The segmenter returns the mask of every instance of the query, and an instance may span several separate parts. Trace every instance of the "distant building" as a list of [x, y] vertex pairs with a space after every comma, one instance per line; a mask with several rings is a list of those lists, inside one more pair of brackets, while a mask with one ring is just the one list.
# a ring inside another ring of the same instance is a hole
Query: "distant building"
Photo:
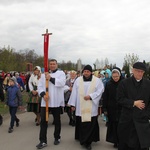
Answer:
[[101, 69], [99, 60], [97, 59], [96, 58], [95, 65], [95, 69]]
[[26, 71], [29, 72], [33, 70], [33, 64], [31, 63], [27, 63], [26, 66]]
[[78, 59], [77, 62], [77, 71], [81, 71], [82, 69], [82, 64], [81, 59]]

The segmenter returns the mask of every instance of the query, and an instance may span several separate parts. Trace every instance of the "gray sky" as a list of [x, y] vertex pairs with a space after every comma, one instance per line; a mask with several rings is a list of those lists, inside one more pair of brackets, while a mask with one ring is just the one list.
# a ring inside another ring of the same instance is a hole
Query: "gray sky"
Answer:
[[148, 63], [150, 56], [150, 0], [0, 0], [0, 47], [8, 46], [9, 45], [17, 51], [21, 49], [34, 49], [38, 55], [43, 55], [43, 36], [41, 36], [47, 29], [54, 34], [50, 37], [49, 54], [49, 58], [56, 58], [60, 62], [63, 60], [67, 61], [70, 60], [76, 63], [79, 58], [81, 59], [83, 64], [93, 64], [97, 58], [101, 61], [107, 57], [110, 63], [114, 64], [115, 63], [121, 68], [123, 64], [125, 55], [134, 53], [138, 55], [141, 61], [145, 59]]

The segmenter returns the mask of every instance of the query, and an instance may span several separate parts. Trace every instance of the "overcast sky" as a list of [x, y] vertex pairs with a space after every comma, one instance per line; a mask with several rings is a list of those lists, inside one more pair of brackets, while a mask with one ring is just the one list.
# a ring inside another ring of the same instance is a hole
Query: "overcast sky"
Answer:
[[63, 60], [67, 61], [70, 60], [76, 63], [79, 58], [81, 59], [83, 64], [93, 64], [98, 58], [100, 62], [103, 58], [103, 60], [107, 57], [110, 63], [114, 64], [115, 63], [121, 68], [123, 64], [125, 55], [134, 53], [138, 55], [141, 61], [145, 60], [150, 62], [150, 0], [0, 0], [0, 46], [1, 48], [9, 45], [17, 51], [21, 49], [34, 49], [38, 55], [43, 55], [43, 36], [41, 36], [47, 29], [54, 34], [50, 37], [49, 54], [49, 58], [56, 58], [60, 62]]

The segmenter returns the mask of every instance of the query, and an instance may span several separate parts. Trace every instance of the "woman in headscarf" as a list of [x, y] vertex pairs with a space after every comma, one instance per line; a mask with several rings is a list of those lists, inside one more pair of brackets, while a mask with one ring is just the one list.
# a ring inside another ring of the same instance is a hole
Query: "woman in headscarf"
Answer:
[[28, 81], [30, 91], [29, 94], [29, 101], [26, 103], [28, 103], [27, 110], [29, 112], [34, 112], [36, 116], [35, 122], [36, 120], [36, 125], [37, 127], [40, 123], [40, 107], [41, 99], [38, 94], [37, 88], [39, 80], [41, 76], [41, 68], [38, 66], [37, 65], [34, 69], [34, 72], [29, 79], [29, 83]]
[[104, 113], [107, 114], [108, 119], [107, 126], [106, 141], [109, 142], [114, 143], [114, 147], [117, 147], [118, 145], [117, 127], [118, 123], [119, 115], [119, 113], [118, 113], [120, 109], [118, 107], [116, 97], [117, 89], [119, 82], [123, 79], [120, 68], [116, 67], [112, 69], [112, 76], [110, 80], [106, 84], [105, 90], [103, 94], [103, 105]]
[[77, 77], [77, 72], [73, 70], [70, 71], [70, 75], [69, 79], [66, 80], [65, 88], [64, 99], [65, 97], [65, 102], [66, 106], [65, 107], [65, 111], [66, 111], [69, 118], [69, 125], [74, 126], [75, 126], [75, 111], [71, 110], [71, 108], [68, 104], [68, 101], [70, 97], [72, 91], [73, 85]]

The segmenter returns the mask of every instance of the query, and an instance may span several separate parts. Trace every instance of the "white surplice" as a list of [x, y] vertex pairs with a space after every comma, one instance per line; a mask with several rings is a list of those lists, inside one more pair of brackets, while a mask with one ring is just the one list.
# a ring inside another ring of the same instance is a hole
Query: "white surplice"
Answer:
[[[49, 97], [49, 107], [57, 107], [64, 106], [64, 88], [66, 80], [66, 77], [64, 72], [60, 70], [55, 71], [57, 72], [51, 73], [50, 72], [50, 76], [53, 78], [55, 78], [55, 86], [50, 80], [49, 83], [49, 91], [48, 89]], [[42, 75], [39, 81], [38, 86], [38, 90], [39, 96], [41, 92], [46, 92], [45, 83], [45, 74], [42, 74]], [[43, 98], [42, 97], [41, 106], [41, 107], [45, 107], [46, 105], [46, 104]]]
[[[91, 83], [91, 81], [85, 81], [83, 82], [84, 88], [84, 93], [83, 93], [85, 96], [90, 95], [92, 103], [92, 108], [91, 117], [99, 115], [98, 114], [98, 108], [100, 99], [104, 90], [104, 87], [102, 82], [99, 78], [95, 77], [96, 78], [96, 82], [94, 90], [92, 93], [88, 93]], [[80, 87], [80, 78], [83, 78], [83, 76], [79, 77], [78, 77], [75, 82], [73, 86], [72, 92], [68, 103], [70, 105], [76, 107], [76, 116], [81, 116], [80, 100], [79, 85]]]

